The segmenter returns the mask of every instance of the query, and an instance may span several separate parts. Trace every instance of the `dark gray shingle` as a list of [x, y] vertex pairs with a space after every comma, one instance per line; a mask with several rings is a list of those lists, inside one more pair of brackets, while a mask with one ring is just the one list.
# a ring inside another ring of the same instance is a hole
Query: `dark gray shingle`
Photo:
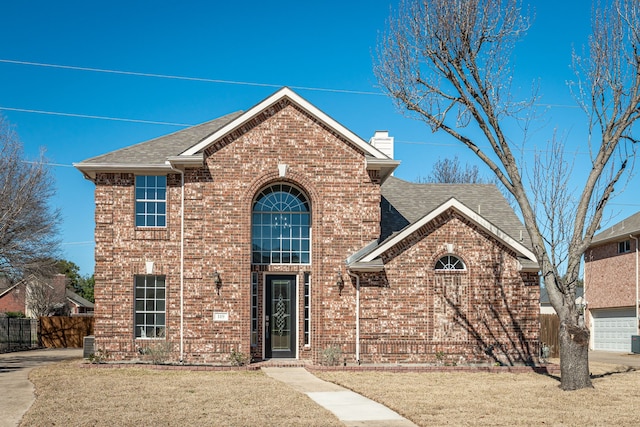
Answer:
[[592, 241], [592, 244], [598, 244], [609, 240], [613, 240], [631, 235], [640, 233], [640, 211], [630, 216], [599, 233], [595, 235]]
[[382, 240], [421, 218], [453, 197], [477, 213], [514, 239], [526, 247], [531, 248], [530, 238], [524, 226], [498, 188], [493, 184], [422, 184], [409, 182], [393, 177], [389, 177], [382, 186], [382, 199], [381, 226]]
[[81, 164], [91, 165], [110, 164], [133, 165], [163, 165], [169, 156], [176, 156], [198, 143], [216, 131], [242, 114], [242, 110], [219, 118], [160, 137], [85, 160]]

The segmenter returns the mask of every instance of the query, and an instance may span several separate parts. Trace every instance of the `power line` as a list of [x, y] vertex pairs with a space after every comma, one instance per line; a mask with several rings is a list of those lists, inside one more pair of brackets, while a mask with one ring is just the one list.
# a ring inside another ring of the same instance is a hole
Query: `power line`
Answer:
[[[65, 65], [34, 62], [5, 59], [0, 59], [0, 63], [4, 63], [42, 67], [83, 71], [144, 77], [190, 81], [224, 84], [279, 88], [287, 85], [253, 82], [238, 81], [195, 77], [170, 75], [153, 73], [126, 71], [120, 70]], [[342, 89], [324, 88], [301, 86], [287, 86], [293, 89], [302, 90], [330, 92], [338, 93], [368, 95], [381, 96], [385, 96], [382, 92], [361, 91]]]
[[88, 241], [70, 242], [63, 242], [59, 244], [63, 245], [91, 245], [95, 244], [95, 241], [91, 240], [93, 241]]
[[146, 120], [139, 119], [119, 118], [115, 117], [91, 115], [74, 113], [57, 112], [42, 110], [28, 109], [8, 107], [0, 106], [0, 110], [9, 111], [31, 113], [49, 115], [72, 117], [106, 120], [127, 122], [149, 124], [185, 127], [195, 126], [193, 124], [189, 124]]

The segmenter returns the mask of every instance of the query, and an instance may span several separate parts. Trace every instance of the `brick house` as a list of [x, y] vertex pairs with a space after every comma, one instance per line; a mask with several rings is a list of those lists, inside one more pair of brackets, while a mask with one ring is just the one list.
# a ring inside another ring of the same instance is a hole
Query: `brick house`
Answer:
[[587, 319], [591, 334], [590, 348], [597, 350], [627, 352], [631, 350], [631, 335], [639, 335], [637, 313], [638, 290], [640, 275], [638, 269], [638, 238], [640, 238], [640, 211], [594, 236], [592, 243], [584, 255], [585, 263], [584, 271], [585, 297], [587, 304]]
[[495, 185], [412, 184], [391, 176], [399, 162], [393, 159], [393, 138], [380, 131], [368, 143], [286, 87], [245, 112], [237, 112], [181, 131], [83, 161], [75, 165], [96, 187], [95, 344], [117, 359], [135, 359], [143, 347], [166, 341], [173, 344], [172, 360], [188, 363], [226, 363], [232, 350], [251, 355], [253, 359], [290, 358], [319, 364], [326, 350], [338, 347], [347, 363], [400, 362], [489, 362], [516, 363], [531, 360], [538, 352], [538, 267], [524, 228]]
[[[27, 317], [36, 317], [35, 311], [49, 310], [49, 314], [89, 314], [93, 312], [93, 304], [70, 290], [66, 288], [67, 280], [65, 275], [57, 274], [48, 279], [38, 278], [32, 275], [15, 283], [7, 281], [0, 281], [0, 313], [13, 312], [23, 313]], [[38, 306], [37, 310], [34, 305]]]

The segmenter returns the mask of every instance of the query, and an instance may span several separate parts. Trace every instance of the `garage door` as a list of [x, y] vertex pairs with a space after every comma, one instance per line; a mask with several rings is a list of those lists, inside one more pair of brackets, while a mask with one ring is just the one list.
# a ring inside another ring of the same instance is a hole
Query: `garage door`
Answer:
[[595, 350], [626, 352], [631, 352], [631, 336], [636, 334], [635, 315], [635, 311], [632, 307], [628, 309], [602, 309], [592, 310], [593, 322], [594, 346]]

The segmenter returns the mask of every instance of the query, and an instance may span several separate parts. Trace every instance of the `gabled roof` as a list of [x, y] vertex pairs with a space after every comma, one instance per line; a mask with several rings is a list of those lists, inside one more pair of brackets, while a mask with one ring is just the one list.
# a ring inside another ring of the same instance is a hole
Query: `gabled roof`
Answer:
[[595, 235], [590, 246], [594, 246], [616, 240], [632, 235], [636, 235], [640, 234], [640, 211], [628, 217], [599, 233]]
[[66, 289], [66, 298], [77, 306], [81, 307], [90, 308], [94, 309], [94, 303], [92, 303], [81, 296], [72, 291], [68, 289]]
[[383, 227], [389, 230], [383, 234], [383, 238], [418, 220], [444, 203], [452, 197], [460, 202], [505, 232], [509, 236], [529, 249], [532, 248], [529, 235], [525, 227], [496, 185], [492, 184], [453, 184], [431, 183], [413, 183], [391, 176], [382, 186], [382, 195], [393, 209], [384, 209], [382, 213]]
[[118, 150], [74, 164], [81, 171], [89, 178], [94, 178], [97, 171], [133, 171], [137, 173], [150, 172], [168, 172], [175, 166], [184, 164], [203, 165], [203, 154], [205, 149], [234, 131], [248, 125], [250, 121], [266, 110], [285, 100], [293, 103], [363, 152], [368, 170], [378, 170], [383, 182], [401, 162], [390, 158], [323, 112], [286, 86], [245, 112], [238, 112], [158, 138]]
[[124, 170], [153, 171], [167, 171], [171, 169], [167, 163], [167, 159], [178, 155], [190, 147], [199, 142], [242, 114], [241, 110], [204, 123], [160, 137], [130, 146], [95, 157], [74, 164], [75, 167], [91, 178], [95, 177], [95, 171]]
[[528, 233], [496, 186], [491, 184], [415, 184], [391, 177], [382, 185], [383, 203], [381, 228], [383, 232], [381, 242], [373, 242], [359, 251], [347, 260], [347, 264], [353, 269], [361, 271], [381, 269], [380, 256], [431, 221], [451, 208], [465, 217], [520, 255], [523, 268], [537, 269], [537, 261], [531, 249]]

